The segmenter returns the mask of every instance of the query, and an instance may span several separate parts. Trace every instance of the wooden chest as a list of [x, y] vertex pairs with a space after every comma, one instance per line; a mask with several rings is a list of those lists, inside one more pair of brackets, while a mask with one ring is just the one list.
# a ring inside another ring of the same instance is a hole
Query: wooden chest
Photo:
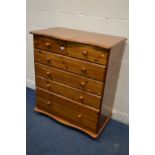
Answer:
[[97, 138], [110, 119], [112, 114], [112, 110], [119, 73], [125, 40], [125, 38], [99, 34], [63, 28], [51, 28], [42, 30], [32, 31], [34, 42], [35, 79], [36, 81], [36, 104], [35, 111], [43, 113], [64, 124], [81, 130], [94, 138]]

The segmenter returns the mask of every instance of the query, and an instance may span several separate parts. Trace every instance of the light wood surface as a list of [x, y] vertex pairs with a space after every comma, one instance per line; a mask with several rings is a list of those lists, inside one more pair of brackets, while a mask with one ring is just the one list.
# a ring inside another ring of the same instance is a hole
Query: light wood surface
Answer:
[[91, 62], [104, 65], [107, 65], [108, 62], [109, 50], [94, 46], [90, 45], [83, 44], [79, 43], [68, 42], [67, 46], [67, 50], [66, 55], [74, 58], [80, 59], [82, 60]]
[[126, 40], [125, 38], [121, 37], [114, 36], [101, 34], [89, 32], [79, 30], [67, 29], [69, 28], [53, 27], [55, 28], [51, 28], [34, 31], [31, 31], [32, 34], [42, 35], [51, 37], [60, 39], [62, 40], [76, 42], [88, 44], [104, 48], [109, 49]]
[[60, 39], [55, 39], [50, 37], [42, 36], [34, 35], [34, 48], [35, 48], [48, 51], [51, 52], [60, 54], [65, 55], [66, 55], [67, 46], [67, 42], [66, 41], [58, 40]]
[[[124, 42], [122, 42], [117, 46], [111, 49], [110, 54], [110, 56], [107, 69], [106, 79], [105, 84], [103, 90], [105, 91], [102, 94], [103, 99], [102, 100], [102, 105], [101, 114], [99, 115], [107, 116], [111, 114], [112, 112], [114, 102], [115, 98], [115, 97], [117, 86], [119, 75], [121, 63], [122, 57], [123, 56]], [[99, 125], [103, 123], [103, 121], [100, 116], [100, 118]]]
[[71, 87], [67, 85], [61, 84], [63, 83], [59, 83], [55, 81], [54, 81], [38, 76], [36, 76], [36, 86], [52, 92], [56, 93], [60, 95], [81, 103], [85, 105], [87, 105], [94, 108], [99, 109], [101, 105], [101, 97], [87, 92], [86, 91], [82, 91], [78, 89]]
[[54, 67], [67, 71], [78, 74], [82, 76], [83, 76], [97, 80], [102, 81], [105, 77], [106, 66], [102, 65], [99, 65], [92, 63], [87, 62], [72, 58], [57, 54], [51, 53], [44, 51], [42, 51], [35, 49], [34, 54], [35, 58], [35, 62], [50, 66]]
[[55, 81], [71, 86], [79, 89], [85, 91], [98, 95], [101, 95], [102, 93], [103, 84], [102, 82], [91, 79], [81, 76], [67, 72], [63, 71], [59, 69], [57, 69], [53, 67], [46, 66], [41, 64], [35, 63], [35, 69], [36, 75], [38, 75]]
[[66, 118], [66, 119], [79, 125], [79, 126], [92, 129], [94, 131], [96, 131], [98, 120], [98, 116], [99, 112], [97, 110], [90, 108], [87, 107], [81, 104], [79, 104], [59, 95], [46, 91], [37, 87], [36, 91], [37, 97], [37, 107], [44, 109], [49, 112], [59, 116], [62, 117]]
[[75, 30], [63, 28], [50, 28], [31, 32], [34, 37], [34, 58], [35, 62], [36, 96], [36, 111], [47, 115], [62, 123], [80, 130], [86, 133], [92, 137], [97, 138], [110, 119], [112, 111], [115, 95], [123, 51], [124, 48], [125, 38], [106, 35]]

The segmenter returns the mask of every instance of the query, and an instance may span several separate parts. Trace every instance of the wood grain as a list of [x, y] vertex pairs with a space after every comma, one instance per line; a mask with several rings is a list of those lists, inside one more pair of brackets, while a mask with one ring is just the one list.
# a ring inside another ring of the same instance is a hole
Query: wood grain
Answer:
[[78, 74], [82, 76], [83, 76], [97, 80], [101, 81], [105, 78], [106, 66], [102, 65], [99, 65], [83, 61], [68, 57], [57, 54], [50, 53], [48, 52], [42, 51], [35, 49], [34, 53], [35, 61], [35, 62], [50, 66], [54, 67], [70, 72]]
[[66, 55], [67, 43], [66, 41], [61, 41], [63, 40], [56, 39], [49, 37], [37, 35], [34, 35], [34, 47], [38, 49], [44, 50], [54, 53], [63, 54], [61, 55]]
[[87, 92], [86, 91], [82, 91], [78, 89], [65, 85], [61, 83], [59, 83], [55, 81], [50, 80], [39, 76], [36, 76], [36, 86], [42, 88], [51, 92], [53, 92], [65, 97], [66, 97], [73, 100], [74, 101], [76, 101], [82, 104], [87, 105], [94, 108], [99, 109], [101, 105], [100, 106], [101, 102], [101, 97]]
[[37, 107], [40, 108], [41, 108], [53, 114], [56, 114], [61, 117], [65, 118], [65, 119], [70, 121], [73, 123], [77, 123], [79, 126], [92, 129], [95, 131], [96, 131], [97, 122], [98, 120], [98, 116], [99, 112], [90, 108], [86, 107], [82, 105], [72, 101], [66, 98], [61, 96], [54, 93], [50, 93], [42, 89], [38, 88], [36, 89], [37, 99]]
[[109, 49], [120, 43], [125, 41], [126, 39], [127, 38], [113, 36], [111, 35], [107, 35], [101, 34], [90, 32], [83, 31], [70, 29], [58, 27], [55, 27], [51, 28], [45, 29], [34, 31], [29, 32], [32, 34], [34, 34], [41, 35], [55, 38], [60, 39], [66, 41], [77, 42], [81, 43], [88, 44], [96, 46], [103, 48]]
[[87, 61], [103, 65], [107, 65], [108, 61], [109, 51], [106, 49], [101, 48], [94, 46], [83, 44], [79, 43], [69, 42], [67, 46], [67, 50], [66, 55], [71, 57], [76, 58]]
[[35, 63], [35, 69], [36, 75], [38, 75], [55, 81], [71, 86], [79, 89], [85, 91], [98, 95], [101, 95], [103, 86], [103, 83], [95, 80], [84, 77], [78, 75], [63, 71], [59, 69], [57, 69], [53, 67], [46, 66], [41, 64]]
[[125, 42], [125, 38], [82, 31], [63, 28], [50, 28], [31, 32], [34, 37], [34, 49], [36, 84], [36, 106], [35, 110], [49, 116], [62, 123], [81, 130], [94, 138], [98, 137], [103, 129], [111, 118], [117, 84], [124, 46]]
[[[122, 57], [123, 56], [124, 42], [123, 42], [111, 49], [110, 54], [109, 62], [108, 63], [108, 67], [107, 71], [105, 84], [104, 88], [104, 92], [102, 94], [103, 98], [102, 103], [101, 115], [105, 117], [111, 115], [112, 113], [113, 106], [115, 98], [115, 97], [117, 86], [119, 75], [121, 63]], [[100, 117], [99, 125], [101, 125], [102, 124], [104, 120]]]

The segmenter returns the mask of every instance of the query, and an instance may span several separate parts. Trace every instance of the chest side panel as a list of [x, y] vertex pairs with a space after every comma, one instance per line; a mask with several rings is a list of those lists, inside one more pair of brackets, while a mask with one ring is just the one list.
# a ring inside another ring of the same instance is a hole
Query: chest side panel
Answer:
[[99, 124], [100, 125], [102, 124], [105, 118], [111, 115], [112, 115], [112, 110], [115, 98], [115, 94], [116, 92], [117, 86], [119, 75], [120, 69], [123, 53], [124, 46], [124, 42], [114, 47], [110, 50], [109, 60], [108, 64], [106, 77], [104, 91], [103, 96], [101, 112]]

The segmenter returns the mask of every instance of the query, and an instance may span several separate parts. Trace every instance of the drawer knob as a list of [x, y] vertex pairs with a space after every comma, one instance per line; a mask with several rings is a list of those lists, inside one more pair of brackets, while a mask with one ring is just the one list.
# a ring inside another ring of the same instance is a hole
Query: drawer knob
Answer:
[[82, 118], [82, 114], [79, 114], [78, 117], [79, 119]]
[[50, 84], [47, 84], [46, 87], [49, 88], [50, 88]]
[[82, 87], [85, 86], [85, 82], [81, 82], [80, 84]]
[[49, 101], [47, 101], [46, 104], [49, 105], [52, 103]]
[[48, 75], [52, 74], [48, 71], [46, 73], [46, 75], [50, 76]]
[[51, 59], [48, 57], [46, 59], [47, 62], [50, 62]]
[[105, 58], [105, 55], [103, 54], [100, 55], [102, 56], [100, 57]]
[[86, 72], [86, 68], [82, 67], [81, 70], [82, 72]]
[[65, 47], [61, 46], [60, 48], [62, 51], [65, 50]]
[[88, 54], [88, 51], [84, 51], [81, 53], [85, 56], [89, 55]]
[[49, 44], [51, 43], [47, 42], [44, 44], [48, 47], [51, 45]]
[[81, 96], [79, 98], [82, 102], [84, 98], [85, 97]]

